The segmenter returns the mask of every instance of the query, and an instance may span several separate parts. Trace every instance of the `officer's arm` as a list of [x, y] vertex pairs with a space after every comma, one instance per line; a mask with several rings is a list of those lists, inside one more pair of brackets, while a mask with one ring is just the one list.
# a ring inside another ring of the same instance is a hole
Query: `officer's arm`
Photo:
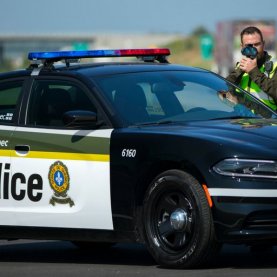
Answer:
[[237, 67], [225, 78], [229, 81], [237, 85], [240, 83], [241, 77], [243, 75], [243, 71], [239, 68]]
[[276, 70], [272, 78], [267, 77], [264, 73], [262, 73], [257, 67], [255, 68], [249, 72], [249, 75], [252, 81], [256, 83], [260, 88], [270, 96], [277, 102], [277, 75]]

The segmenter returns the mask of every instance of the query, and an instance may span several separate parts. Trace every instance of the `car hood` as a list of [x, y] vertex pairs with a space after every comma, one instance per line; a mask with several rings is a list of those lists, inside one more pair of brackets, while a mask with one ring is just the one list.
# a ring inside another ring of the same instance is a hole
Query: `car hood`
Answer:
[[247, 118], [249, 119], [219, 120], [189, 123], [189, 126], [203, 130], [200, 132], [207, 132], [209, 129], [211, 133], [217, 132], [215, 133], [230, 135], [232, 134], [236, 136], [241, 136], [242, 139], [244, 136], [248, 137], [249, 135], [257, 137], [261, 137], [265, 139], [270, 139], [277, 140], [277, 120], [259, 119]]
[[229, 143], [241, 143], [241, 142], [262, 144], [266, 143], [270, 143], [271, 147], [277, 148], [277, 120], [271, 119], [242, 118], [240, 119], [232, 119], [201, 121], [195, 121], [180, 123], [173, 123], [160, 126], [158, 128], [150, 127], [151, 131], [162, 133], [168, 133], [172, 134], [192, 137], [196, 137], [208, 140], [219, 141]]

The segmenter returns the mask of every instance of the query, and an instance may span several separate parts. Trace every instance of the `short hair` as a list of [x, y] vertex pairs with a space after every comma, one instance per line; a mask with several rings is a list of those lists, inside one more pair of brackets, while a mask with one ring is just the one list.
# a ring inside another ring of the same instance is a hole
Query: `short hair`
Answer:
[[245, 34], [251, 34], [258, 33], [260, 36], [263, 43], [264, 39], [263, 41], [263, 35], [260, 29], [254, 26], [251, 26], [247, 27], [241, 31], [240, 38], [241, 38], [241, 42], [242, 44], [242, 39]]

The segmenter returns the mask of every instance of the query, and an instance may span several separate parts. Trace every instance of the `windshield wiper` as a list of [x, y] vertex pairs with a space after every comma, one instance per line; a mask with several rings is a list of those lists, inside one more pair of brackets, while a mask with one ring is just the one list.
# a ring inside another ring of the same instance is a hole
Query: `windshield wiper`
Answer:
[[174, 121], [170, 120], [163, 120], [165, 121], [150, 122], [136, 124], [133, 126], [146, 126], [157, 125], [161, 125], [166, 124], [164, 125], [174, 123]]
[[240, 115], [242, 116], [236, 115], [238, 116], [233, 116], [225, 117], [213, 118], [209, 120], [220, 120], [233, 119], [237, 119], [246, 118], [244, 119], [253, 118], [261, 118], [263, 117], [255, 116], [244, 116]]

